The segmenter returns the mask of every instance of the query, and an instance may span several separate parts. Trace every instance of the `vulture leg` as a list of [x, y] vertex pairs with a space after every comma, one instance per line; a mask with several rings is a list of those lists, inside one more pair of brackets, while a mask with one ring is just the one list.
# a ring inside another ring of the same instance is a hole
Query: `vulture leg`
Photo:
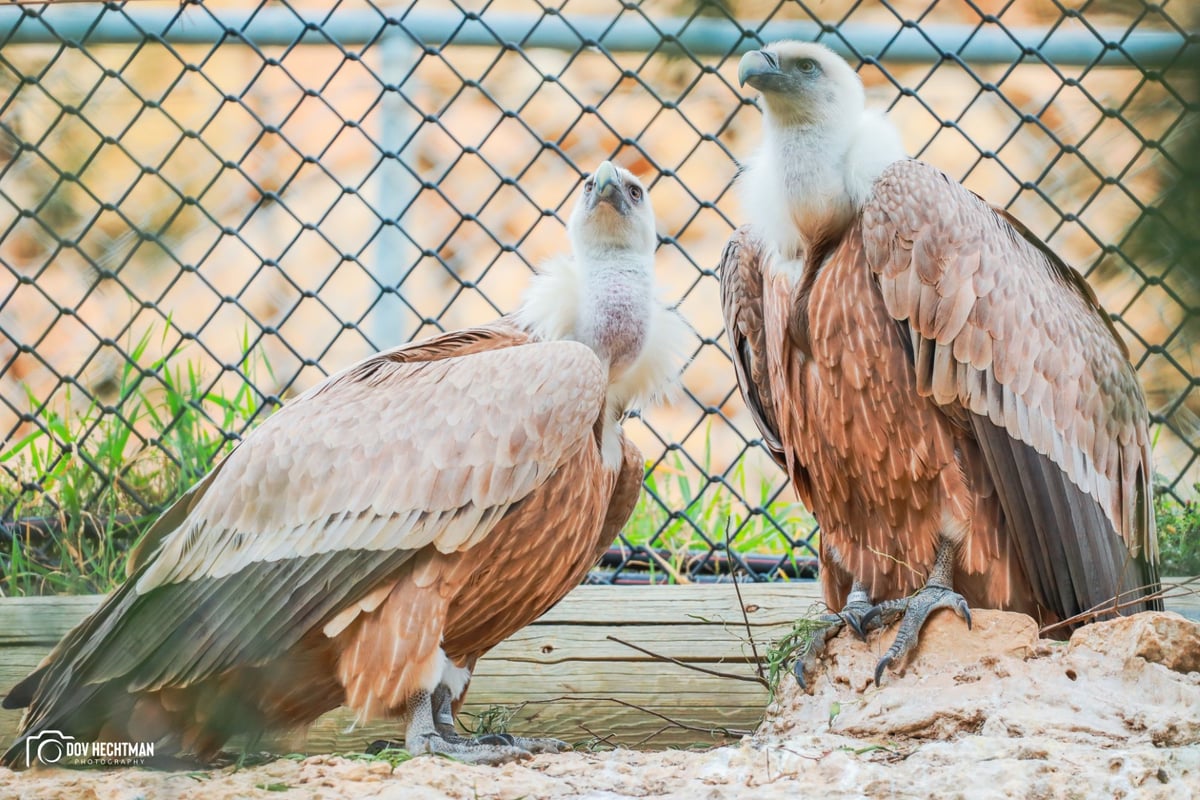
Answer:
[[444, 685], [439, 685], [432, 697], [435, 729], [444, 740], [470, 745], [476, 741], [485, 741], [492, 744], [506, 744], [535, 754], [564, 752], [573, 748], [567, 743], [556, 738], [543, 738], [521, 737], [505, 733], [486, 734], [475, 739], [461, 736], [456, 729], [453, 716], [453, 704], [450, 689]]
[[[571, 749], [570, 745], [558, 739], [519, 737], [504, 733], [466, 737], [457, 733], [453, 722], [451, 693], [447, 687], [440, 686], [431, 694], [423, 691], [415, 694], [408, 702], [409, 721], [403, 748], [415, 755], [428, 753], [446, 755], [462, 762], [495, 765], [526, 758], [535, 753], [557, 753]], [[400, 749], [400, 743], [381, 740], [373, 743], [366, 752], [377, 753], [387, 749]]]
[[910, 597], [888, 600], [877, 605], [869, 611], [863, 621], [864, 626], [883, 627], [900, 618], [901, 622], [894, 642], [878, 663], [875, 672], [875, 685], [879, 685], [883, 672], [890, 664], [902, 661], [918, 644], [920, 632], [931, 613], [939, 608], [950, 608], [965, 620], [970, 630], [971, 616], [966, 600], [952, 589], [956, 545], [944, 537], [939, 546], [934, 567], [924, 587]]
[[[448, 728], [445, 723], [448, 718], [440, 714], [435, 716], [433, 698], [437, 697], [440, 701], [445, 698], [444, 705], [448, 707], [449, 691], [439, 695], [440, 687], [432, 695], [426, 691], [418, 691], [407, 702], [408, 721], [403, 748], [413, 755], [428, 754], [446, 755], [462, 762], [495, 765], [530, 757], [532, 752], [512, 744], [513, 737], [501, 735], [487, 735], [476, 737], [462, 737], [455, 733], [451, 719]], [[371, 744], [366, 752], [374, 754], [386, 749], [400, 749], [400, 743], [380, 740]]]
[[811, 673], [819, 656], [823, 652], [827, 642], [839, 632], [844, 625], [848, 624], [860, 639], [865, 640], [866, 632], [870, 630], [869, 619], [872, 608], [865, 585], [855, 581], [847, 598], [847, 602], [839, 613], [822, 615], [815, 620], [816, 625], [800, 648], [793, 666], [793, 672], [802, 689], [807, 689], [806, 675]]
[[414, 755], [425, 753], [448, 755], [458, 760], [471, 763], [499, 764], [529, 757], [530, 752], [514, 746], [499, 737], [488, 735], [470, 738], [458, 736], [451, 725], [448, 736], [439, 731], [430, 693], [421, 690], [408, 700], [409, 721], [405, 738], [406, 749]]
[[533, 754], [552, 753], [559, 753], [568, 751], [573, 749], [571, 745], [562, 740], [548, 737], [524, 737], [504, 733], [490, 735], [490, 738], [496, 738], [509, 743], [520, 749]]
[[432, 696], [431, 701], [434, 718], [434, 726], [438, 734], [447, 740], [462, 738], [457, 732], [455, 725], [453, 713], [453, 703], [449, 687], [442, 684], [437, 687]]

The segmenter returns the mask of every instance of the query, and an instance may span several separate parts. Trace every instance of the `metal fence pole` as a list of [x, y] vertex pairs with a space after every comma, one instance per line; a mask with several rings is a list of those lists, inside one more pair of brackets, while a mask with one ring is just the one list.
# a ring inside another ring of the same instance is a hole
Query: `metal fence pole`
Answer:
[[372, 274], [378, 284], [376, 299], [367, 314], [366, 332], [373, 345], [380, 349], [396, 346], [407, 340], [405, 321], [410, 312], [402, 300], [402, 282], [419, 257], [417, 250], [402, 229], [400, 219], [416, 198], [420, 188], [413, 172], [404, 165], [401, 152], [419, 125], [418, 116], [404, 99], [399, 85], [416, 64], [418, 51], [405, 36], [393, 33], [382, 36], [379, 43], [381, 74], [385, 82], [380, 108], [381, 118], [380, 142], [384, 155], [377, 173], [378, 212], [382, 220], [382, 227], [377, 238], [372, 265]]
[[[868, 55], [892, 63], [934, 63], [948, 58], [970, 63], [1006, 65], [1028, 61], [1065, 65], [1161, 67], [1196, 58], [1200, 47], [1195, 34], [1174, 30], [1067, 29], [1008, 28], [995, 21], [977, 25], [959, 24], [885, 25], [858, 23], [829, 26], [807, 21], [703, 19], [631, 14], [616, 21], [602, 15], [553, 16], [495, 12], [483, 14], [395, 10], [395, 16], [413, 40], [437, 46], [494, 46], [511, 42], [523, 48], [542, 47], [572, 50], [596, 42], [611, 52], [643, 52], [657, 48], [687, 52], [695, 56], [723, 56], [757, 47], [761, 42], [782, 39], [820, 40], [850, 59]], [[150, 35], [175, 44], [239, 40], [257, 46], [370, 42], [379, 33], [382, 22], [377, 11], [346, 11], [327, 21], [324, 14], [273, 6], [248, 10], [217, 7], [181, 11], [131, 7], [116, 9], [55, 5], [38, 10], [32, 7], [0, 7], [0, 43], [55, 43], [65, 40], [91, 44], [140, 41]]]

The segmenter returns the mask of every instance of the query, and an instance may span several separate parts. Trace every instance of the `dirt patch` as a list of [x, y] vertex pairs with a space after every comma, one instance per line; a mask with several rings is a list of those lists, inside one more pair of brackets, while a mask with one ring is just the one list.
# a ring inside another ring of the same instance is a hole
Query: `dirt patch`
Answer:
[[948, 612], [931, 619], [920, 653], [902, 671], [888, 675], [879, 689], [870, 682], [875, 662], [890, 642], [891, 633], [876, 634], [865, 645], [844, 634], [833, 640], [809, 695], [788, 680], [758, 733], [737, 746], [705, 751], [571, 753], [493, 768], [464, 765], [436, 758], [419, 758], [396, 766], [327, 756], [278, 761], [251, 769], [176, 774], [137, 770], [94, 772], [47, 770], [21, 774], [0, 769], [0, 798], [127, 800], [135, 798], [403, 798], [407, 800], [497, 798], [712, 798], [793, 798], [819, 792], [823, 798], [994, 797], [1045, 798], [1100, 797], [1181, 798], [1200, 792], [1200, 626], [1173, 614], [1149, 614], [1081, 629], [1068, 644], [1038, 640], [1034, 621], [1016, 614], [978, 611], [972, 632]]

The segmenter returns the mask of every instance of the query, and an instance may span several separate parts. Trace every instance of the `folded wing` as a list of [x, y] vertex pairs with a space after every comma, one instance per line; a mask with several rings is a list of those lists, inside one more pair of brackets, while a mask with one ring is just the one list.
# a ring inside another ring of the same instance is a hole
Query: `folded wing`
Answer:
[[1151, 498], [1152, 469], [1146, 403], [1125, 348], [1086, 282], [1014, 219], [979, 199], [936, 169], [916, 161], [900, 161], [884, 171], [861, 215], [865, 252], [889, 313], [900, 322], [910, 343], [919, 391], [974, 431], [999, 494], [1009, 532], [1041, 603], [1065, 617], [1107, 602], [1122, 591], [1129, 600], [1157, 590], [1156, 543]]
[[238, 446], [195, 490], [167, 512], [135, 555], [131, 579], [58, 646], [46, 664], [8, 695], [6, 708], [31, 704], [24, 734], [51, 727], [103, 687], [115, 684], [130, 692], [187, 685], [231, 668], [267, 663], [394, 574], [412, 553], [429, 546], [445, 552], [467, 549], [484, 538], [506, 511], [536, 489], [592, 431], [604, 403], [607, 375], [591, 349], [573, 342], [530, 343], [524, 333], [502, 326], [458, 332], [422, 345], [376, 355], [329, 379], [285, 406]]
[[779, 464], [784, 465], [786, 460], [781, 440], [767, 365], [767, 347], [764, 328], [763, 285], [768, 248], [749, 226], [742, 226], [733, 233], [723, 252], [720, 265], [722, 307], [739, 389], [769, 451]]

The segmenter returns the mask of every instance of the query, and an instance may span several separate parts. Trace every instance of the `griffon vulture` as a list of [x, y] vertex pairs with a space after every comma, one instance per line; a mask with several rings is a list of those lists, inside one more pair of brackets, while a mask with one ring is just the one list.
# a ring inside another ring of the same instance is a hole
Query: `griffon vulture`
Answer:
[[235, 733], [301, 725], [344, 703], [362, 718], [407, 717], [406, 746], [410, 751], [444, 753], [468, 761], [497, 762], [566, 746], [555, 740], [502, 737], [464, 738], [455, 733], [453, 716], [478, 657], [549, 609], [576, 585], [629, 518], [640, 490], [645, 462], [620, 427], [625, 410], [656, 397], [677, 381], [687, 329], [677, 314], [660, 306], [654, 297], [655, 218], [644, 187], [634, 175], [605, 161], [587, 181], [567, 223], [573, 254], [538, 275], [516, 315], [376, 354], [314, 386], [273, 415], [156, 522], [130, 560], [128, 581], [60, 642], [48, 659], [4, 699], [5, 708], [28, 707], [20, 734], [3, 761], [23, 764], [24, 739], [52, 729], [81, 740], [157, 742], [156, 755], [177, 752], [208, 759]]
[[865, 110], [862, 84], [848, 63], [820, 44], [781, 42], [743, 56], [738, 79], [762, 93], [764, 140], [741, 179], [748, 224], [734, 233], [721, 259], [722, 302], [741, 392], [766, 442], [821, 525], [820, 571], [825, 601], [834, 610], [796, 665], [800, 679], [830, 635], [847, 622], [858, 632], [902, 618], [895, 643], [880, 660], [874, 678], [908, 654], [931, 610], [948, 606], [970, 622], [969, 606], [1023, 611], [1048, 624], [1121, 599], [1124, 613], [1158, 607], [1157, 554], [1151, 492], [1152, 469], [1146, 404], [1124, 345], [1085, 280], [1008, 213], [988, 204], [934, 167], [906, 158], [897, 133], [882, 115]]

